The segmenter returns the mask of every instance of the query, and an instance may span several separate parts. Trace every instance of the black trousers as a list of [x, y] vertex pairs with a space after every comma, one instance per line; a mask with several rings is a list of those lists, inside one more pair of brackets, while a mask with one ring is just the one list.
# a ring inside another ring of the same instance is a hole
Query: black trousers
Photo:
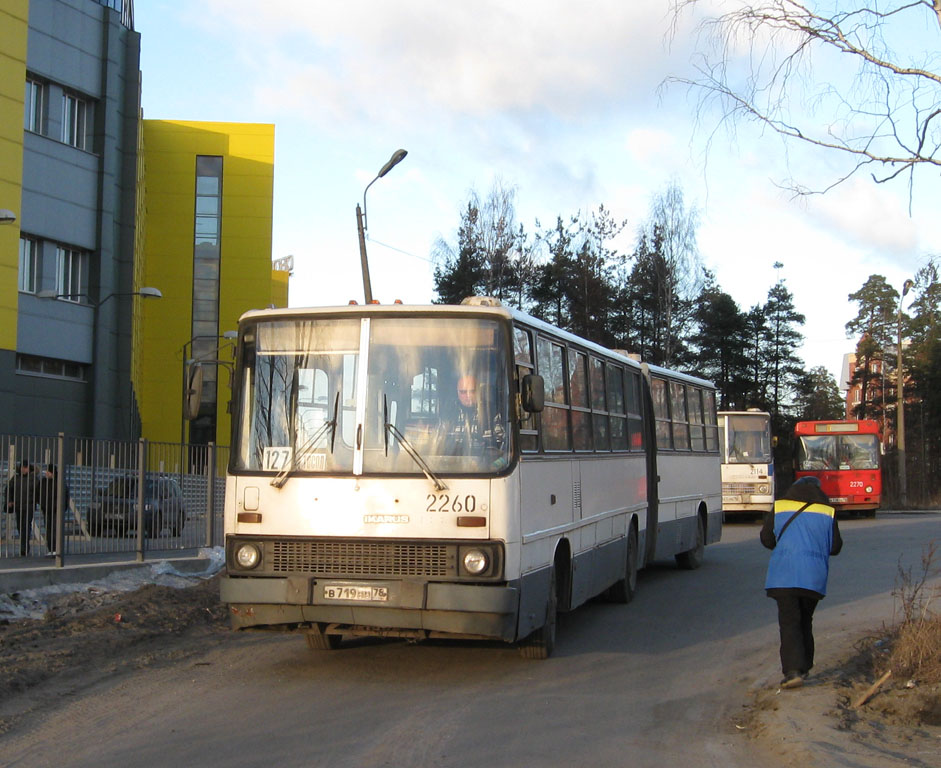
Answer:
[[20, 555], [25, 557], [29, 554], [30, 546], [30, 542], [32, 535], [32, 527], [34, 515], [34, 510], [21, 508], [16, 510], [17, 524], [19, 532]]
[[775, 589], [771, 595], [777, 602], [780, 639], [780, 656], [782, 671], [785, 675], [794, 672], [805, 674], [813, 667], [814, 657], [813, 614], [820, 599], [804, 590]]
[[56, 517], [57, 517], [55, 508], [50, 509], [43, 509], [46, 537], [47, 549], [51, 552], [57, 550], [56, 541], [56, 532], [57, 534]]

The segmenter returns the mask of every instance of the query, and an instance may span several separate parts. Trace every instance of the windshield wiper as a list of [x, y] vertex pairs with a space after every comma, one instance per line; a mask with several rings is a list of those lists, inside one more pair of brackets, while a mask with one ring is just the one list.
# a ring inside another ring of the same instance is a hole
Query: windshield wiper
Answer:
[[288, 478], [297, 468], [298, 459], [302, 459], [311, 453], [313, 449], [329, 429], [331, 433], [330, 442], [330, 453], [334, 452], [338, 412], [338, 408], [340, 393], [336, 393], [332, 420], [323, 423], [319, 429], [293, 454], [292, 461], [283, 468], [270, 482], [273, 487], [280, 488], [286, 483]]
[[418, 466], [433, 485], [436, 491], [440, 492], [448, 489], [447, 485], [434, 473], [426, 461], [396, 426], [388, 420], [387, 398], [383, 394], [384, 439], [385, 455], [388, 456], [388, 435], [391, 434]]

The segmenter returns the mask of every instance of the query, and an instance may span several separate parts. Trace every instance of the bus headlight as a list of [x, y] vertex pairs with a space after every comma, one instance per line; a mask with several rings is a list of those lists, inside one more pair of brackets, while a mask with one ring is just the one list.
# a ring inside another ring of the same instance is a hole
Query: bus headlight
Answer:
[[764, 495], [768, 493], [768, 486], [764, 484], [762, 484], [758, 486], [758, 493]]
[[867, 494], [871, 494], [873, 492], [873, 488], [870, 484], [870, 486], [866, 486], [865, 491]]
[[486, 553], [478, 548], [465, 550], [463, 557], [463, 566], [467, 573], [471, 575], [479, 575], [485, 572], [489, 566], [489, 559]]
[[235, 552], [235, 560], [239, 567], [247, 570], [255, 568], [259, 563], [261, 559], [261, 553], [259, 549], [255, 544], [247, 543], [243, 543], [238, 546]]

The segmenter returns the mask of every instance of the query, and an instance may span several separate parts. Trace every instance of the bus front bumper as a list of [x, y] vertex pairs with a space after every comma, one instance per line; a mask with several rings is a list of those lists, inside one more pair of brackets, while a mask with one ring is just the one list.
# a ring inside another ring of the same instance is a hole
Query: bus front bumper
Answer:
[[484, 585], [409, 581], [380, 581], [358, 582], [354, 586], [385, 589], [384, 601], [331, 599], [327, 596], [351, 582], [300, 577], [270, 578], [240, 578], [225, 576], [221, 578], [221, 601], [230, 605], [230, 623], [234, 629], [261, 628], [283, 629], [290, 628], [303, 629], [310, 625], [332, 625], [335, 630], [378, 635], [426, 633], [430, 636], [450, 636], [500, 639], [509, 642], [516, 640], [517, 615], [519, 604], [519, 589], [513, 584]]

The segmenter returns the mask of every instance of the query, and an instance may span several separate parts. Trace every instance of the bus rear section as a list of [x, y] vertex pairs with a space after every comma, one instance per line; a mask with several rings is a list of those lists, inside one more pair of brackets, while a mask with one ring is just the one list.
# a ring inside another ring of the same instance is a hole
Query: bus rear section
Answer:
[[733, 412], [718, 412], [721, 463], [722, 507], [725, 517], [738, 517], [759, 516], [772, 510], [774, 501], [774, 471], [773, 442], [771, 434], [769, 413], [756, 410]]
[[822, 489], [837, 512], [874, 516], [881, 503], [882, 484], [881, 469], [881, 441], [877, 422], [870, 420], [855, 421], [821, 421], [799, 422], [795, 428], [795, 477], [815, 476], [819, 479]]

